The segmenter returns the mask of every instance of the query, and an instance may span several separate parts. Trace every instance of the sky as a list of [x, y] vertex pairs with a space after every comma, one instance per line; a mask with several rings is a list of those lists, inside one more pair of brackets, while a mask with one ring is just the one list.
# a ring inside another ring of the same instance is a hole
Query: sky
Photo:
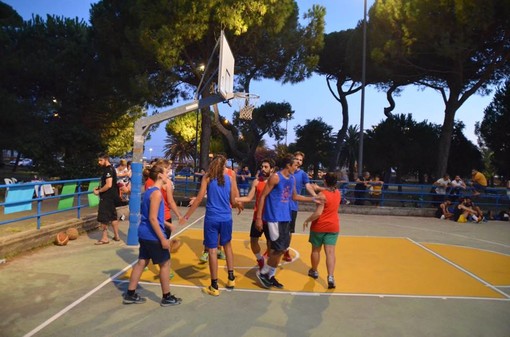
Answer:
[[[314, 75], [312, 77], [298, 84], [284, 84], [270, 80], [252, 82], [250, 86], [251, 92], [260, 95], [258, 105], [268, 101], [290, 103], [294, 112], [294, 118], [287, 122], [288, 144], [295, 141], [294, 127], [305, 125], [307, 119], [321, 118], [326, 123], [333, 127], [333, 132], [339, 132], [342, 122], [340, 105], [330, 93], [324, 76]], [[444, 116], [444, 104], [439, 93], [431, 89], [422, 89], [410, 86], [405, 88], [401, 94], [395, 98], [396, 106], [394, 114], [412, 114], [414, 120], [420, 122], [424, 120], [442, 125]], [[77, 17], [89, 22], [89, 14], [90, 4], [98, 1], [86, 0], [0, 0], [10, 5], [26, 20], [31, 19], [33, 13], [44, 17], [48, 14], [74, 18]], [[359, 20], [363, 20], [363, 0], [297, 0], [301, 15], [314, 4], [323, 5], [326, 9], [326, 33], [354, 28]], [[464, 132], [467, 138], [476, 144], [476, 136], [474, 132], [475, 123], [483, 120], [483, 112], [492, 100], [494, 92], [488, 96], [471, 96], [456, 113], [456, 120], [463, 121], [466, 126]], [[388, 106], [385, 93], [367, 86], [365, 94], [364, 129], [368, 129], [384, 120], [383, 107]], [[163, 156], [165, 133], [164, 127], [165, 123], [161, 123], [158, 129], [145, 144], [145, 157]], [[360, 125], [361, 93], [348, 96], [349, 110], [349, 125]], [[231, 121], [233, 111], [239, 109], [234, 102], [230, 108], [226, 103], [219, 106], [221, 114]], [[367, 0], [368, 9], [375, 0]], [[157, 109], [162, 112], [173, 107], [166, 107]], [[269, 145], [274, 144], [274, 140], [266, 140]], [[179, 101], [174, 107], [185, 103]]]

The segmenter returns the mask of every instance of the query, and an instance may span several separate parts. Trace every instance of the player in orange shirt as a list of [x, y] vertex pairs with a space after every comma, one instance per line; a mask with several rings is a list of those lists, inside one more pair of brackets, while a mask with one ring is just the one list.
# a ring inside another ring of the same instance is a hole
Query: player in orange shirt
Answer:
[[324, 177], [325, 188], [319, 193], [319, 197], [325, 198], [326, 202], [318, 205], [314, 213], [309, 216], [303, 223], [303, 232], [307, 228], [310, 222], [312, 222], [310, 230], [309, 242], [312, 244], [311, 261], [311, 268], [307, 274], [316, 280], [319, 276], [317, 268], [320, 261], [320, 253], [323, 245], [325, 251], [328, 276], [328, 289], [332, 289], [336, 287], [335, 285], [334, 274], [336, 260], [335, 251], [335, 246], [338, 238], [340, 227], [338, 212], [341, 200], [341, 195], [339, 191], [336, 187], [337, 181], [336, 174], [329, 172]]

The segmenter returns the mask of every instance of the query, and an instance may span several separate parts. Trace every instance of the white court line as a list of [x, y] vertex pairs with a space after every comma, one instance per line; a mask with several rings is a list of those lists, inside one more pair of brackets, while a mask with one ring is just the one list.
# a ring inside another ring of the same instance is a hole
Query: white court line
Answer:
[[[120, 271], [115, 274], [104, 281], [99, 285], [69, 305], [35, 328], [23, 336], [28, 337], [34, 336], [38, 332], [62, 316], [76, 306], [82, 302], [102, 288], [106, 285], [113, 281], [119, 276], [125, 272], [135, 264], [139, 260], [135, 260], [135, 261], [128, 265]], [[181, 233], [196, 223], [205, 216], [201, 216], [192, 223], [185, 227], [181, 230], [170, 237], [172, 238]]]
[[510, 295], [509, 295], [493, 286], [493, 285], [484, 280], [473, 273], [453, 262], [439, 254], [419, 243], [409, 238], [408, 239], [409, 241], [428, 252], [454, 267], [459, 270], [470, 276], [483, 284], [487, 287], [491, 288], [494, 291], [502, 295], [508, 299], [510, 299]]
[[[385, 294], [355, 293], [350, 293], [320, 292], [297, 292], [277, 290], [259, 289], [246, 289], [236, 288], [232, 291], [220, 287], [219, 289], [228, 293], [237, 292], [256, 293], [301, 296], [309, 297], [322, 296], [354, 297], [400, 298], [407, 299], [425, 299], [458, 300], [478, 300], [501, 301], [510, 301], [510, 298], [501, 298], [479, 297], [457, 296], [420, 295]], [[204, 286], [172, 284], [172, 288], [181, 288], [196, 289], [200, 290]], [[148, 286], [160, 286], [159, 283], [147, 282], [141, 282], [139, 283]], [[128, 283], [128, 280], [114, 280], [114, 282], [121, 283]]]

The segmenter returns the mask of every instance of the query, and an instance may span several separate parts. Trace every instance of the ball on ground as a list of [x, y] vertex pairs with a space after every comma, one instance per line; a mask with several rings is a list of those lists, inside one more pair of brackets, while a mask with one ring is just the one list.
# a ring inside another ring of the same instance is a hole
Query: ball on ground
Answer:
[[68, 235], [69, 239], [69, 240], [73, 240], [77, 239], [79, 235], [79, 231], [75, 228], [68, 228], [65, 233]]
[[54, 241], [56, 245], [63, 246], [67, 244], [69, 240], [69, 236], [64, 232], [59, 232], [56, 236], [55, 241]]

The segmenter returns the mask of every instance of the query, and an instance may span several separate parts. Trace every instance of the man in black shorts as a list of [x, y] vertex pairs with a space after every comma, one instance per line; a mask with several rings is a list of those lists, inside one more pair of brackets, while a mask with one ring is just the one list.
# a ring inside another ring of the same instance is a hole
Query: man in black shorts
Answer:
[[117, 218], [117, 214], [115, 202], [119, 195], [118, 195], [116, 170], [110, 163], [108, 154], [103, 153], [98, 156], [98, 163], [103, 171], [101, 179], [100, 187], [94, 189], [93, 193], [99, 196], [100, 199], [99, 203], [97, 219], [101, 226], [102, 232], [102, 238], [94, 244], [99, 245], [109, 244], [109, 242], [107, 229], [110, 222], [113, 228], [114, 234], [113, 241], [120, 241], [119, 234], [119, 224]]

